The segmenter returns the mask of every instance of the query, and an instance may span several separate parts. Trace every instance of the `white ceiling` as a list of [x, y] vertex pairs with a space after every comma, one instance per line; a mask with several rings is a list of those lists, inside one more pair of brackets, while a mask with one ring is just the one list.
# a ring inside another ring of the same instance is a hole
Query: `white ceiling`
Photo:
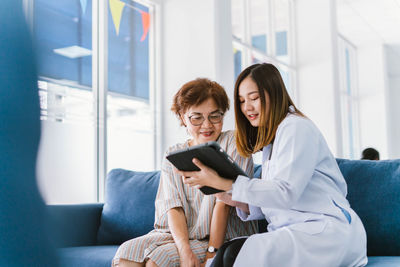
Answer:
[[357, 46], [372, 42], [378, 42], [391, 45], [396, 44], [400, 44], [400, 0], [336, 0], [337, 6], [337, 13], [338, 31], [348, 40]]

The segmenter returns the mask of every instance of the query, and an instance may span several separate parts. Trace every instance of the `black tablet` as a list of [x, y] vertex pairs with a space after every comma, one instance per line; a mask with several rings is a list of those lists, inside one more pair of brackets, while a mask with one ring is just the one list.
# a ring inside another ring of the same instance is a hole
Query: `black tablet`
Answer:
[[[190, 147], [185, 149], [179, 150], [172, 152], [167, 155], [167, 159], [178, 169], [182, 171], [197, 171], [200, 169], [191, 161], [195, 158], [199, 159], [203, 164], [213, 169], [222, 177], [233, 180], [237, 178], [238, 175], [242, 175], [247, 176], [247, 175], [234, 161], [219, 145], [218, 143], [213, 141]], [[223, 191], [210, 187], [204, 186], [199, 189], [206, 195], [213, 194]]]

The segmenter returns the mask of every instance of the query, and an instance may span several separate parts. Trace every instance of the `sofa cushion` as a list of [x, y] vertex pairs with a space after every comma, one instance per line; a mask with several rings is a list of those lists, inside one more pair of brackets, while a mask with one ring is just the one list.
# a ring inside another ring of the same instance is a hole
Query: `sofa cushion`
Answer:
[[396, 267], [400, 266], [400, 257], [394, 256], [374, 256], [372, 257], [368, 257], [368, 264], [365, 266], [370, 267]]
[[81, 247], [71, 247], [61, 248], [57, 250], [58, 258], [59, 262], [58, 266], [63, 267], [79, 266], [80, 267], [94, 267], [92, 266], [101, 267], [110, 267], [113, 258], [119, 246], [83, 246]]
[[137, 172], [120, 169], [113, 169], [108, 175], [106, 182], [106, 189], [105, 202], [101, 217], [101, 221], [97, 237], [98, 244], [120, 244], [127, 240], [146, 234], [153, 229], [155, 209], [154, 205], [160, 177], [160, 171], [150, 172]]
[[347, 197], [352, 207], [360, 217], [365, 227], [367, 234], [367, 250], [369, 256], [400, 256], [400, 238], [398, 238], [400, 231], [400, 160], [371, 161], [367, 160], [351, 160], [337, 159], [338, 164], [341, 171], [346, 180], [348, 187], [348, 193]]

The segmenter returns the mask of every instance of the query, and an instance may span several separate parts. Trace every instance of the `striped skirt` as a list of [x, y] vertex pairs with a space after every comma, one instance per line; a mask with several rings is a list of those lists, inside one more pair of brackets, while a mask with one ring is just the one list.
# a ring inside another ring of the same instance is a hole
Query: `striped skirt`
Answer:
[[[124, 242], [119, 248], [113, 260], [113, 266], [117, 266], [120, 259], [138, 262], [143, 262], [150, 259], [160, 267], [180, 266], [180, 259], [177, 248], [174, 242], [172, 235], [169, 233], [158, 232], [153, 230], [146, 235]], [[208, 239], [202, 240], [189, 240], [191, 248], [201, 262], [203, 262], [205, 258], [208, 245]]]

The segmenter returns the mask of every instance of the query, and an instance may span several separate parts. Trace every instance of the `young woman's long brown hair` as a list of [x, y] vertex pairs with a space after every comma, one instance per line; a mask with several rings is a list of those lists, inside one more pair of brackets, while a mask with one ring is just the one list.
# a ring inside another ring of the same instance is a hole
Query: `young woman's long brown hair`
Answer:
[[[247, 157], [260, 150], [265, 146], [273, 142], [277, 129], [279, 125], [289, 112], [289, 107], [293, 105], [296, 115], [304, 116], [295, 106], [288, 93], [278, 69], [273, 64], [263, 63], [250, 66], [241, 72], [236, 81], [234, 93], [234, 101], [236, 125], [236, 129], [235, 133], [238, 152], [243, 156]], [[246, 77], [250, 77], [257, 85], [261, 102], [260, 123], [258, 127], [253, 127], [245, 116], [241, 110], [239, 96], [239, 87], [241, 83]], [[270, 101], [270, 105], [269, 118], [266, 118], [266, 111], [265, 94], [268, 94]]]

